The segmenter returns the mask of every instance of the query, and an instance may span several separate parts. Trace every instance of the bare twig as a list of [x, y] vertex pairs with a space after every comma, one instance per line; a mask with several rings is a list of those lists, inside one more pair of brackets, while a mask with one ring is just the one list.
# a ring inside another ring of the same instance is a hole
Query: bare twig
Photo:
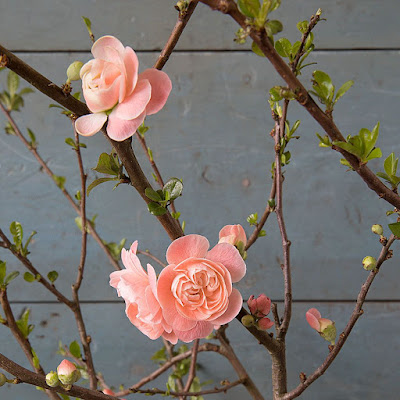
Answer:
[[290, 400], [299, 396], [309, 386], [316, 380], [325, 373], [325, 372], [332, 363], [342, 348], [345, 343], [358, 319], [365, 312], [361, 310], [369, 290], [384, 261], [387, 260], [390, 255], [389, 250], [395, 239], [394, 235], [391, 235], [386, 244], [382, 249], [379, 256], [376, 269], [370, 272], [365, 282], [362, 286], [358, 295], [356, 305], [344, 330], [339, 336], [337, 343], [335, 344], [322, 364], [310, 375], [293, 390], [291, 392], [287, 393], [280, 397], [281, 400]]
[[[170, 360], [172, 359], [174, 355], [173, 353], [174, 345], [173, 345], [165, 339], [163, 337], [162, 340], [168, 356], [168, 360]], [[184, 386], [183, 383], [182, 378], [178, 377], [175, 380], [176, 383], [179, 390], [179, 391], [183, 391]], [[176, 371], [177, 367], [175, 363], [172, 366], [173, 371]]]
[[159, 259], [151, 253], [150, 252], [149, 250], [141, 251], [142, 250], [137, 250], [137, 253], [140, 254], [148, 256], [150, 258], [156, 262], [163, 267], [163, 268], [167, 266], [165, 263], [164, 263]]
[[[191, 361], [187, 381], [184, 390], [186, 392], [190, 391], [190, 388], [196, 375], [197, 357], [199, 346], [199, 339], [196, 339], [193, 344], [192, 350]], [[182, 398], [185, 400], [186, 396]]]

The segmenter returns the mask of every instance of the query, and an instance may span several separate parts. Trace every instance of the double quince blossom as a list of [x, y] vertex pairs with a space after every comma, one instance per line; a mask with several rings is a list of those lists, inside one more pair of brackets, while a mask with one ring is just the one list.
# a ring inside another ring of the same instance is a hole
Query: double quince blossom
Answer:
[[129, 251], [123, 249], [121, 253], [122, 261], [126, 269], [120, 271], [116, 271], [110, 274], [110, 285], [116, 289], [119, 297], [124, 298], [126, 305], [126, 314], [130, 321], [134, 325], [143, 333], [153, 340], [162, 336], [174, 344], [178, 341], [170, 325], [165, 322], [157, 295], [156, 286], [157, 286], [155, 269], [149, 264], [147, 264], [147, 274], [141, 264], [139, 259], [136, 255], [138, 243], [136, 240], [131, 246]]
[[117, 141], [122, 141], [132, 136], [143, 122], [146, 115], [154, 114], [161, 110], [165, 104], [172, 88], [171, 82], [167, 74], [154, 68], [147, 69], [138, 75], [138, 60], [134, 51], [129, 47], [124, 47], [118, 39], [112, 36], [103, 36], [94, 43], [91, 50], [94, 58], [85, 64], [80, 71], [83, 93], [87, 106], [93, 114], [84, 115], [76, 120], [75, 125], [77, 132], [84, 136], [91, 136], [98, 132], [108, 119], [107, 133], [110, 138]]
[[192, 234], [179, 238], [172, 242], [167, 251], [166, 258], [169, 265], [163, 269], [159, 277], [157, 287], [157, 293], [165, 320], [172, 328], [178, 339], [187, 342], [208, 336], [213, 329], [229, 322], [238, 314], [242, 306], [242, 297], [239, 291], [232, 287], [232, 282], [239, 282], [246, 273], [246, 266], [238, 251], [233, 245], [226, 243], [219, 243], [209, 251], [209, 241], [201, 235]]
[[237, 247], [240, 243], [241, 242], [243, 243], [243, 247], [246, 245], [247, 241], [246, 234], [243, 228], [240, 224], [236, 224], [238, 225], [227, 225], [222, 228], [219, 233], [219, 243], [229, 243]]
[[324, 339], [330, 342], [334, 343], [336, 336], [336, 331], [335, 322], [326, 318], [322, 318], [320, 313], [316, 308], [312, 308], [307, 311], [306, 316], [307, 321], [311, 327], [317, 331]]

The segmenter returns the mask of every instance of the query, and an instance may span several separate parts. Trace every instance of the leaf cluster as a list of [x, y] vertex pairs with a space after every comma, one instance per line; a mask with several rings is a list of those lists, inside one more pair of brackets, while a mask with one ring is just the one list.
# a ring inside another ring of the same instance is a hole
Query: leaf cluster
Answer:
[[[150, 187], [145, 189], [145, 195], [152, 201], [148, 203], [148, 209], [150, 213], [156, 216], [164, 215], [167, 211], [167, 207], [177, 198], [182, 195], [183, 187], [182, 180], [174, 177], [168, 180], [163, 187], [163, 188], [156, 191]], [[176, 213], [173, 217], [177, 219], [181, 213]]]
[[398, 158], [395, 158], [395, 156], [393, 152], [385, 159], [384, 164], [384, 168], [385, 172], [379, 172], [375, 175], [383, 179], [392, 186], [392, 189], [396, 190], [400, 182], [400, 177], [396, 176], [397, 172], [398, 162]]
[[7, 275], [7, 270], [5, 261], [0, 260], [0, 289], [5, 289], [11, 281], [15, 279], [19, 274], [19, 272], [18, 271], [14, 271], [10, 273]]
[[23, 96], [33, 92], [33, 89], [29, 88], [24, 88], [18, 91], [20, 84], [20, 79], [18, 75], [13, 71], [9, 71], [7, 78], [7, 90], [0, 93], [0, 101], [9, 112], [14, 111], [19, 111], [24, 105], [24, 100]]
[[28, 247], [33, 237], [37, 232], [36, 231], [32, 231], [25, 244], [24, 246], [23, 241], [23, 230], [22, 226], [19, 222], [15, 221], [13, 221], [10, 225], [10, 232], [13, 237], [13, 242], [12, 249], [20, 254], [25, 257], [29, 254]]

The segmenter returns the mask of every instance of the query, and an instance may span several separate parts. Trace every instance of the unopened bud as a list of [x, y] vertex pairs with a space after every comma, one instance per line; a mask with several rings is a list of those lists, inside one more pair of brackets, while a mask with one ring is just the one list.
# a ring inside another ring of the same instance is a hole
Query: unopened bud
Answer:
[[47, 385], [51, 387], [55, 387], [59, 386], [60, 382], [57, 373], [54, 371], [50, 371], [46, 376], [46, 381]]
[[84, 64], [80, 61], [74, 61], [74, 62], [70, 64], [67, 70], [67, 73], [68, 81], [75, 81], [80, 79], [80, 71], [83, 65]]
[[0, 374], [0, 387], [4, 386], [7, 381], [7, 379], [5, 375], [1, 373]]
[[368, 271], [374, 270], [376, 268], [377, 264], [377, 262], [375, 258], [371, 256], [368, 256], [364, 258], [362, 262], [363, 266], [364, 269]]
[[57, 368], [57, 372], [59, 380], [60, 380], [63, 385], [71, 385], [78, 381], [80, 378], [80, 374], [75, 365], [69, 361], [65, 359], [64, 359]]
[[336, 330], [335, 323], [332, 321], [326, 320], [330, 322], [328, 323], [324, 326], [324, 325], [321, 321], [321, 330], [320, 335], [326, 340], [332, 344], [334, 345], [337, 332]]
[[246, 315], [242, 317], [241, 321], [244, 326], [249, 328], [250, 327], [254, 326], [255, 322], [254, 317], [251, 315]]
[[274, 324], [270, 319], [265, 317], [265, 318], [258, 319], [256, 327], [260, 330], [266, 330], [271, 328]]
[[372, 232], [378, 235], [382, 235], [383, 233], [383, 227], [379, 224], [373, 224], [371, 228]]

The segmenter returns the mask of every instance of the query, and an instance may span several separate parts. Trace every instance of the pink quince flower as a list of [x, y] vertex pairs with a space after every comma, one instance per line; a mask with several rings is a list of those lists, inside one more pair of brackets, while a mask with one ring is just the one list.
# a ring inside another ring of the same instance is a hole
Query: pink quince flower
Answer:
[[61, 383], [66, 385], [70, 385], [76, 382], [80, 379], [80, 374], [75, 365], [69, 361], [65, 359], [58, 365], [57, 370], [57, 374], [59, 379]]
[[132, 136], [143, 122], [146, 115], [154, 114], [161, 110], [165, 104], [172, 88], [171, 82], [167, 74], [154, 68], [147, 69], [138, 75], [138, 60], [134, 51], [129, 47], [124, 47], [118, 39], [112, 36], [103, 36], [94, 43], [91, 50], [94, 58], [85, 64], [80, 71], [83, 93], [87, 106], [93, 114], [84, 115], [76, 120], [75, 127], [78, 133], [84, 136], [91, 136], [98, 132], [108, 119], [107, 133], [110, 138], [117, 141], [122, 141]]
[[256, 299], [253, 294], [249, 298], [247, 302], [250, 311], [252, 315], [253, 315], [260, 318], [264, 317], [269, 314], [271, 307], [271, 299], [264, 294], [260, 294]]
[[311, 327], [317, 331], [324, 339], [334, 344], [336, 336], [336, 331], [335, 322], [326, 318], [322, 318], [320, 313], [316, 308], [312, 308], [307, 311], [306, 316], [307, 321]]
[[[103, 393], [107, 395], [114, 396], [115, 396], [115, 393], [111, 390], [107, 388], [105, 388], [104, 390], [103, 388]], [[127, 400], [125, 399], [120, 399], [123, 400]]]
[[129, 251], [123, 249], [121, 253], [122, 261], [126, 269], [120, 271], [116, 271], [110, 274], [110, 285], [117, 289], [118, 296], [124, 298], [126, 305], [126, 314], [130, 321], [134, 325], [143, 333], [153, 340], [162, 336], [173, 344], [177, 343], [177, 338], [172, 329], [171, 325], [165, 321], [158, 298], [156, 288], [156, 274], [154, 268], [149, 264], [147, 264], [147, 274], [141, 264], [139, 259], [136, 255], [138, 243], [136, 240], [131, 246]]
[[273, 323], [269, 318], [265, 317], [263, 317], [257, 321], [257, 325], [259, 329], [264, 330], [266, 330], [270, 328], [274, 325], [274, 321]]
[[209, 241], [201, 235], [192, 234], [179, 238], [172, 242], [167, 251], [166, 258], [169, 265], [163, 269], [159, 277], [157, 287], [157, 293], [165, 320], [172, 328], [178, 339], [187, 342], [208, 336], [213, 329], [229, 322], [238, 314], [242, 306], [242, 297], [239, 291], [232, 287], [232, 282], [239, 282], [246, 273], [246, 266], [238, 251], [233, 245], [226, 243], [217, 244], [214, 248], [209, 251]]
[[241, 241], [243, 243], [243, 247], [246, 245], [247, 241], [246, 234], [243, 228], [240, 224], [236, 224], [238, 225], [227, 225], [222, 228], [219, 233], [219, 243], [229, 243], [235, 246], [238, 246]]

